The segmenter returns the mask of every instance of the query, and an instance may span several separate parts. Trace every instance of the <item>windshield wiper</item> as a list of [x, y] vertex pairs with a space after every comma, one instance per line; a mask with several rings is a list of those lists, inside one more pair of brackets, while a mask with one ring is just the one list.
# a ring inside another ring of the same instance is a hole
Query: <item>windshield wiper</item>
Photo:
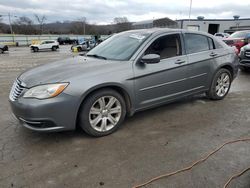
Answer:
[[87, 54], [87, 56], [92, 57], [98, 58], [101, 59], [107, 60], [107, 58], [96, 54]]

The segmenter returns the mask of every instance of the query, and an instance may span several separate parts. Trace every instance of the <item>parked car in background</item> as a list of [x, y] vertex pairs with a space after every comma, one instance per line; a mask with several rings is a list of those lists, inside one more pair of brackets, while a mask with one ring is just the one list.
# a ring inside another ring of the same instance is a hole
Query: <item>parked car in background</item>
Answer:
[[244, 31], [238, 31], [230, 35], [228, 38], [222, 40], [228, 45], [231, 46], [235, 46], [237, 49], [239, 54], [241, 47], [242, 47], [249, 43], [250, 41], [250, 30], [246, 30]]
[[67, 44], [78, 44], [78, 41], [76, 39], [72, 39], [69, 37], [58, 37], [58, 39], [57, 40], [60, 45]]
[[72, 45], [71, 49], [73, 52], [75, 48], [78, 52], [84, 51], [88, 51], [95, 47], [96, 45], [95, 41], [91, 40], [86, 40], [84, 41], [80, 44], [76, 45]]
[[223, 39], [228, 38], [230, 35], [227, 33], [215, 33], [214, 36], [219, 37], [217, 38]]
[[59, 47], [59, 45], [57, 41], [53, 40], [44, 40], [40, 42], [39, 43], [30, 45], [30, 47], [33, 52], [37, 52], [41, 50], [49, 50], [56, 51]]
[[243, 71], [250, 71], [250, 44], [248, 44], [241, 48], [239, 56], [240, 62], [240, 69]]
[[110, 134], [119, 128], [126, 116], [130, 116], [139, 111], [171, 102], [190, 95], [205, 93], [210, 99], [221, 100], [228, 94], [232, 82], [238, 71], [238, 58], [233, 49], [220, 40], [211, 35], [199, 32], [177, 29], [156, 28], [152, 29], [132, 30], [117, 34], [109, 38], [91, 50], [84, 56], [73, 57], [50, 64], [43, 65], [29, 70], [20, 75], [13, 84], [9, 97], [12, 110], [17, 118], [27, 128], [37, 131], [51, 131], [72, 130], [78, 125], [87, 133], [93, 136], [104, 136]]
[[1, 45], [0, 43], [0, 53], [5, 53], [3, 52], [8, 51], [8, 46], [6, 45]]

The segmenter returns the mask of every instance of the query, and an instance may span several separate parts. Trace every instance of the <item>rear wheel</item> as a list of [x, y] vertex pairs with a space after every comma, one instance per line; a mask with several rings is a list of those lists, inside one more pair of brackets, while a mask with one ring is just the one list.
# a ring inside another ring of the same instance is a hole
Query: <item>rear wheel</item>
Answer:
[[36, 46], [34, 49], [33, 47], [33, 52], [38, 52], [39, 50]]
[[120, 94], [115, 91], [111, 89], [104, 89], [98, 91], [94, 93], [89, 97], [85, 100], [79, 114], [80, 125], [85, 132], [92, 136], [98, 137], [107, 135], [112, 133], [117, 130], [123, 121], [125, 117], [126, 113], [126, 106], [123, 98]]
[[4, 50], [2, 49], [0, 49], [0, 53], [4, 53]]
[[215, 100], [220, 100], [224, 98], [228, 93], [230, 89], [231, 86], [232, 78], [230, 71], [226, 69], [222, 68], [216, 73], [213, 79], [213, 81], [209, 91], [208, 90], [207, 95], [210, 99]]
[[82, 51], [81, 47], [77, 47], [77, 51], [80, 52]]

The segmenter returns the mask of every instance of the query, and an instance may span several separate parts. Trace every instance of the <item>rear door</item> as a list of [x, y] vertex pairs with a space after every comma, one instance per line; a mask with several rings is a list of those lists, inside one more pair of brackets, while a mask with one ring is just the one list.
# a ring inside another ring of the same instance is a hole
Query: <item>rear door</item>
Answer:
[[187, 92], [187, 82], [186, 78], [187, 74], [187, 58], [182, 47], [183, 45], [182, 39], [180, 33], [173, 34], [167, 34], [156, 37], [146, 46], [144, 51], [140, 55], [140, 57], [147, 54], [156, 54], [160, 55], [161, 59], [159, 63], [153, 64], [144, 64], [140, 62], [140, 58], [134, 63], [135, 85], [136, 99], [138, 108], [143, 108], [168, 101], [179, 97]]
[[211, 46], [211, 38], [210, 38], [205, 35], [193, 33], [185, 33], [184, 36], [186, 51], [188, 59], [188, 85], [191, 92], [198, 92], [204, 90], [206, 90], [209, 86], [209, 79], [213, 73], [213, 68], [215, 60], [214, 59], [217, 55], [213, 50]]

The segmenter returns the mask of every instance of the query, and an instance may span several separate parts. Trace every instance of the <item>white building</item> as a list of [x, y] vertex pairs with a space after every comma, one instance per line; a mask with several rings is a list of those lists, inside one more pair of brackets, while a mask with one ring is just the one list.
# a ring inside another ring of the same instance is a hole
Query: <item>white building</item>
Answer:
[[179, 28], [196, 30], [201, 31], [207, 32], [211, 34], [214, 34], [219, 32], [232, 33], [236, 31], [243, 30], [250, 30], [250, 18], [247, 18], [239, 19], [237, 16], [236, 19], [205, 19], [202, 17], [198, 17], [197, 19], [193, 19], [189, 20], [190, 19], [185, 19], [177, 20], [177, 21]]

